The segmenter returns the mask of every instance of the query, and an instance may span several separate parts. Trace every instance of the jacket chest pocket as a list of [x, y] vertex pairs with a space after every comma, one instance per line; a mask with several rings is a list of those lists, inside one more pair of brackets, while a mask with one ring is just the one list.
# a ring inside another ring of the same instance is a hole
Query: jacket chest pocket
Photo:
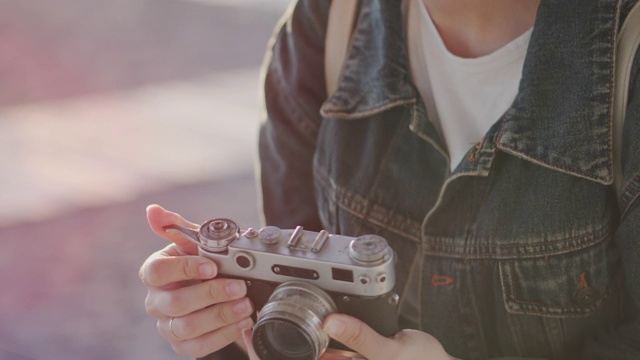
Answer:
[[525, 259], [499, 261], [499, 271], [504, 301], [507, 312], [511, 313], [563, 318], [570, 317], [585, 317], [601, 308], [617, 289], [616, 277], [619, 267], [619, 257], [612, 241], [602, 241], [587, 248], [556, 255]]
[[619, 254], [612, 240], [608, 237], [603, 240], [585, 247], [558, 254], [531, 258], [500, 260], [498, 264], [498, 272], [505, 312], [502, 326], [510, 330], [506, 336], [508, 340], [503, 346], [522, 356], [531, 356], [555, 359], [581, 359], [586, 339], [595, 337], [597, 332], [618, 322], [621, 309], [620, 297], [621, 285]]

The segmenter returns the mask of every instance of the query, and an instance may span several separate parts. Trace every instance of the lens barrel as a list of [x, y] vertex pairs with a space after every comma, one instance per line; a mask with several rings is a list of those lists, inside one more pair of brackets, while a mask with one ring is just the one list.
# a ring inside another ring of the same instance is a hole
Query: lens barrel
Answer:
[[253, 334], [253, 346], [261, 360], [316, 360], [327, 348], [330, 340], [327, 334], [321, 328], [323, 320], [330, 314], [337, 311], [337, 307], [331, 297], [322, 289], [309, 283], [298, 281], [290, 281], [280, 285], [274, 290], [266, 304], [260, 312]]

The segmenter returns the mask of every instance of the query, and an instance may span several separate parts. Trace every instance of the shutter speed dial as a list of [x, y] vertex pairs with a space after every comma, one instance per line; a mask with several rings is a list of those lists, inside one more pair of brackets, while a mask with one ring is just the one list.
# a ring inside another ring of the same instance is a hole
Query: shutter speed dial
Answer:
[[352, 240], [349, 246], [349, 256], [355, 261], [363, 263], [373, 263], [386, 261], [391, 255], [391, 249], [385, 239], [377, 235], [368, 234], [370, 235], [364, 235]]

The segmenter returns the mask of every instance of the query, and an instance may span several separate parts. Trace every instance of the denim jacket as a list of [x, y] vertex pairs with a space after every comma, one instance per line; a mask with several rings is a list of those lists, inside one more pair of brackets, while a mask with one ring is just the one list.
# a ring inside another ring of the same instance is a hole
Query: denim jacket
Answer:
[[[614, 52], [618, 28], [635, 0], [541, 0], [515, 102], [451, 172], [446, 148], [430, 120], [410, 76], [399, 0], [370, 0], [362, 2], [336, 92], [327, 97], [324, 76], [324, 45], [329, 1], [303, 0], [292, 6], [275, 33], [265, 65], [264, 93], [266, 118], [260, 130], [260, 174], [265, 222], [287, 228], [299, 226], [353, 236], [371, 232], [385, 237], [397, 253], [397, 291], [404, 296], [409, 272], [416, 271], [421, 278], [419, 319], [401, 317], [403, 326], [416, 328], [434, 335], [451, 355], [464, 359], [519, 358], [577, 359], [640, 359], [640, 206], [640, 81], [632, 81], [623, 138], [623, 186], [618, 198], [613, 188], [611, 120]], [[636, 61], [631, 78], [637, 78], [640, 62]]]

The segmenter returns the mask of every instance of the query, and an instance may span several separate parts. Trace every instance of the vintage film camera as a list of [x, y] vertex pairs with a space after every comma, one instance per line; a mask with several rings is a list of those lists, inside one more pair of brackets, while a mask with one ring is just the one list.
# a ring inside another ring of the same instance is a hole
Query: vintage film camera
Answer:
[[395, 278], [395, 254], [382, 237], [375, 235], [364, 235], [356, 238], [329, 234], [324, 230], [318, 233], [307, 231], [299, 226], [295, 229], [282, 229], [272, 226], [242, 231], [234, 221], [222, 217], [205, 221], [197, 231], [174, 225], [165, 228], [181, 231], [198, 244], [200, 255], [213, 259], [218, 265], [220, 277], [240, 278], [246, 281], [249, 297], [253, 302], [258, 315], [253, 317], [256, 323], [252, 339], [255, 350], [262, 360], [282, 359], [301, 360], [316, 360], [326, 350], [346, 355], [357, 355], [332, 340], [321, 329], [322, 320], [332, 312], [345, 313], [360, 319], [384, 336], [391, 336], [398, 331], [397, 317], [398, 295], [394, 292]]

